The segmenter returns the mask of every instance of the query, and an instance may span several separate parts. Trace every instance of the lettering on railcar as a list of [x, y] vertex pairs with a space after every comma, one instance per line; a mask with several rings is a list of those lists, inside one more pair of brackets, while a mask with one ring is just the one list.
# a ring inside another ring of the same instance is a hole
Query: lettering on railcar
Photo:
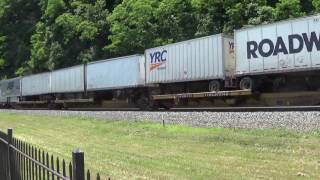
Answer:
[[286, 39], [288, 45], [286, 45], [284, 38], [285, 37], [278, 36], [276, 42], [274, 42], [270, 39], [263, 39], [263, 40], [259, 42], [255, 41], [248, 41], [247, 44], [247, 58], [250, 59], [254, 58], [258, 58], [259, 56], [264, 57], [276, 56], [280, 54], [288, 55], [289, 54], [295, 54], [299, 53], [303, 50], [305, 49], [309, 52], [311, 52], [315, 49], [320, 52], [320, 39], [317, 32], [312, 32], [309, 34], [305, 33], [299, 34], [293, 34], [289, 35]]
[[223, 97], [230, 96], [230, 92], [224, 91], [222, 92], [208, 93], [205, 94], [205, 97]]
[[198, 94], [187, 94], [175, 95], [175, 98], [183, 99], [188, 98], [192, 98], [207, 97], [224, 97], [232, 95], [230, 94], [232, 93], [227, 91], [223, 91], [221, 92], [210, 92]]

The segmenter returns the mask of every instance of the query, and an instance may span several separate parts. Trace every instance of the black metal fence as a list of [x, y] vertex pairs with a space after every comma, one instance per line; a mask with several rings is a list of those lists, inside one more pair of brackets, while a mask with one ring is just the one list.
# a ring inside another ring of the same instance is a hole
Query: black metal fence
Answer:
[[[72, 154], [72, 162], [67, 163], [65, 160], [54, 156], [42, 150], [38, 149], [31, 145], [13, 137], [13, 129], [8, 129], [7, 133], [5, 133], [0, 131], [0, 180], [90, 180], [91, 176], [90, 171], [85, 172], [84, 163], [84, 152], [79, 150], [75, 150]], [[93, 179], [100, 180], [100, 176], [98, 173]]]

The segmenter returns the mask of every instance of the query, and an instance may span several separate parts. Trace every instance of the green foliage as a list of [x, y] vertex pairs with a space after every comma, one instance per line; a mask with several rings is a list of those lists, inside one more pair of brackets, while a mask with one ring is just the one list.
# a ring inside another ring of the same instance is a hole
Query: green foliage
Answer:
[[6, 61], [5, 59], [0, 58], [0, 69], [4, 69], [2, 68], [5, 67]]
[[175, 42], [187, 39], [193, 38], [197, 30], [196, 24], [196, 20], [194, 10], [192, 6], [191, 0], [162, 0], [159, 6], [155, 11], [155, 16], [157, 23], [156, 22], [157, 30], [157, 36], [162, 40], [161, 44], [170, 42], [174, 41]]
[[48, 41], [47, 36], [48, 38], [48, 34], [46, 34], [46, 28], [44, 23], [40, 22], [37, 25], [36, 33], [31, 37], [32, 48], [31, 51], [31, 61], [30, 59], [27, 63], [27, 66], [28, 68], [21, 67], [18, 72], [22, 75], [26, 72], [31, 73], [29, 69], [41, 71], [42, 70], [41, 67], [45, 65], [47, 56], [46, 51], [47, 51], [46, 42]]
[[196, 35], [199, 36], [214, 34], [221, 33], [225, 22], [226, 22], [226, 13], [224, 8], [222, 8], [224, 4], [224, 0], [192, 0], [192, 4], [194, 8], [196, 20]]
[[234, 29], [238, 29], [244, 26], [250, 25], [254, 25], [271, 22], [274, 20], [273, 15], [272, 17], [273, 12], [273, 8], [267, 5], [267, 1], [265, 0], [229, 0], [224, 3], [226, 11], [227, 19], [227, 20], [224, 26], [224, 31], [232, 33]]
[[47, 0], [46, 5], [45, 12], [45, 16], [50, 19], [54, 19], [56, 17], [62, 12], [65, 10], [65, 2], [64, 4], [63, 0]]
[[94, 37], [96, 37], [98, 33], [98, 29], [95, 25], [95, 24], [89, 21], [85, 21], [87, 20], [80, 22], [76, 27], [76, 33], [77, 31], [80, 35], [80, 40], [86, 40], [91, 41], [89, 40], [94, 40]]
[[312, 4], [314, 7], [316, 12], [320, 12], [320, 0], [312, 0]]
[[109, 50], [115, 55], [119, 55], [128, 53], [141, 52], [147, 47], [151, 47], [156, 40], [157, 36], [156, 32], [158, 27], [155, 25], [156, 19], [154, 11], [156, 10], [160, 3], [156, 0], [124, 0], [120, 5], [116, 7], [111, 15], [107, 19], [110, 25], [111, 24], [110, 28], [111, 34], [108, 38], [112, 43], [104, 49]]
[[187, 0], [67, 0], [0, 0], [0, 78], [46, 71], [101, 59], [144, 52], [144, 49], [173, 42], [224, 32], [233, 34], [233, 30], [248, 26], [269, 23], [275, 21], [302, 16], [316, 12], [320, 12], [320, 0]]
[[280, 0], [276, 5], [275, 12], [275, 16], [276, 20], [281, 20], [290, 18], [299, 17], [305, 15], [306, 13], [301, 11], [302, 9], [300, 5], [300, 0]]
[[28, 1], [26, 0], [1, 0], [0, 5], [0, 45], [0, 53], [1, 65], [0, 78], [8, 76], [11, 77], [15, 75], [16, 70], [24, 64], [28, 60], [30, 53], [30, 37], [34, 32], [36, 23], [39, 21], [40, 15], [40, 8], [38, 4], [39, 0]]
[[[31, 38], [32, 45], [31, 52], [31, 56], [27, 64], [26, 72], [33, 73], [60, 68], [91, 61], [105, 56], [103, 49], [107, 42], [107, 40], [103, 38], [108, 36], [109, 32], [109, 28], [106, 19], [109, 14], [109, 10], [106, 7], [106, 3], [104, 0], [88, 1], [72, 0], [74, 1], [59, 1], [55, 0], [50, 3], [42, 3], [47, 5], [45, 13], [42, 18], [42, 20], [38, 23], [37, 30]], [[46, 14], [50, 11], [54, 12], [55, 14], [51, 16]]]

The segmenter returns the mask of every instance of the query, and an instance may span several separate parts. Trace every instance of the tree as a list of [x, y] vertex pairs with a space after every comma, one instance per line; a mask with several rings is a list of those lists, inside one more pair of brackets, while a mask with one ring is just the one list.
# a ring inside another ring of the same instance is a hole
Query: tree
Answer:
[[314, 8], [315, 12], [320, 12], [320, 0], [312, 0], [312, 4]]
[[28, 73], [40, 72], [74, 65], [87, 62], [104, 57], [106, 56], [103, 48], [108, 42], [104, 37], [108, 36], [109, 32], [108, 31], [109, 27], [106, 20], [109, 13], [106, 2], [105, 0], [96, 0], [92, 1], [80, 0], [67, 1], [57, 0], [49, 0], [46, 4], [45, 0], [42, 4], [43, 6], [43, 14], [42, 21], [38, 23], [36, 32], [34, 34], [31, 39], [32, 44], [31, 57], [27, 64], [27, 68], [23, 68], [21, 71]]
[[274, 12], [276, 21], [277, 20], [280, 20], [297, 17], [303, 16], [307, 13], [303, 12], [302, 13], [302, 9], [300, 5], [300, 0], [281, 0], [276, 4], [275, 13]]
[[157, 35], [157, 28], [160, 27], [156, 25], [156, 21], [155, 12], [159, 6], [159, 2], [156, 0], [124, 0], [121, 4], [117, 6], [109, 17], [107, 18], [110, 25], [110, 30], [111, 34], [108, 38], [111, 42], [111, 44], [105, 47], [105, 50], [112, 52], [114, 56], [130, 54], [131, 53], [142, 53], [145, 48], [158, 44], [154, 42], [160, 41]]
[[191, 0], [164, 0], [160, 2], [159, 7], [155, 10], [155, 14], [157, 29], [157, 34], [159, 39], [161, 39], [162, 43], [176, 42], [192, 38], [194, 37], [197, 31], [196, 20], [193, 6], [192, 5]]
[[228, 0], [223, 3], [225, 4], [224, 5], [226, 10], [227, 20], [224, 26], [224, 31], [227, 32], [233, 32], [234, 29], [238, 29], [244, 26], [251, 25], [255, 25], [263, 23], [268, 23], [273, 21], [274, 17], [272, 16], [273, 8], [267, 5], [267, 1], [265, 0]]
[[224, 7], [223, 9], [224, 1], [222, 0], [192, 0], [192, 4], [195, 9], [195, 13], [197, 30], [196, 35], [200, 36], [214, 34], [221, 33], [223, 29], [224, 24], [226, 21], [226, 13]]
[[30, 37], [34, 32], [36, 23], [40, 20], [40, 8], [38, 4], [40, 2], [37, 0], [2, 0], [0, 3], [0, 68], [0, 78], [5, 77], [11, 77], [15, 75], [17, 69], [22, 66], [24, 62], [28, 60], [30, 55]]
[[192, 5], [191, 0], [164, 0], [160, 1], [156, 0], [125, 0], [117, 7], [109, 17], [108, 20], [111, 25], [109, 39], [112, 43], [105, 48], [113, 53], [114, 56], [125, 55], [136, 53], [143, 53], [145, 49], [152, 47], [193, 38], [194, 38], [197, 31], [196, 19], [193, 6]]
[[312, 1], [314, 0], [300, 0], [301, 11], [307, 13], [305, 14], [309, 14], [312, 13], [313, 9], [313, 6]]

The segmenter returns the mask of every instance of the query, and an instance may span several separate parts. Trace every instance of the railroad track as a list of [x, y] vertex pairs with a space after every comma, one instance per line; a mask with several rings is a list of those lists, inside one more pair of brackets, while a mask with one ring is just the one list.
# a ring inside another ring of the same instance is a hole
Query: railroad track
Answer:
[[297, 112], [302, 111], [320, 111], [320, 106], [280, 106], [276, 107], [200, 107], [196, 108], [192, 107], [176, 108], [172, 108], [169, 110], [164, 109], [152, 110], [141, 110], [138, 108], [71, 108], [67, 110], [70, 111], [135, 111], [156, 112], [270, 112], [297, 111]]
[[284, 106], [280, 107], [243, 107], [195, 108], [176, 108], [169, 110], [146, 111], [142, 111], [138, 109], [132, 108], [113, 109], [109, 108], [75, 108], [67, 110], [53, 110], [39, 109], [17, 110], [0, 110], [0, 112], [6, 112], [27, 115], [35, 115], [77, 117], [87, 117], [106, 121], [115, 120], [113, 121], [123, 120], [136, 122], [137, 121], [151, 121], [159, 123], [172, 124], [180, 124], [194, 127], [223, 128], [265, 129], [287, 129], [302, 132], [310, 132], [320, 128], [320, 123], [319, 119], [320, 115], [320, 106], [291, 106], [289, 107]]
[[[297, 112], [302, 111], [306, 112], [311, 111], [320, 111], [320, 106], [285, 106], [269, 107], [265, 107], [259, 106], [261, 107], [248, 106], [250, 107], [183, 107], [167, 109], [162, 109], [162, 108], [155, 110], [142, 110], [138, 108], [71, 108], [59, 110], [50, 110], [53, 111], [131, 111], [152, 112], [282, 112], [286, 111], [288, 112], [292, 112], [296, 111]], [[22, 108], [18, 110], [48, 110], [50, 109], [44, 108]]]

